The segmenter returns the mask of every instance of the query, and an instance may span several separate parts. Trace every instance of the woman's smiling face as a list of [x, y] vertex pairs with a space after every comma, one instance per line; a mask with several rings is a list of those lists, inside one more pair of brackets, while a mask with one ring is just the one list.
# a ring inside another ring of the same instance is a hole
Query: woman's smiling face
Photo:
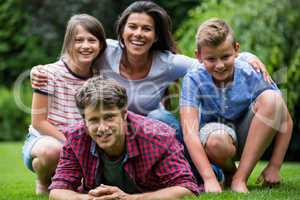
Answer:
[[147, 56], [149, 53], [149, 51], [153, 44], [156, 40], [155, 25], [155, 23], [152, 17], [145, 13], [133, 13], [128, 16], [122, 35], [122, 36], [127, 54], [127, 55], [132, 56]]

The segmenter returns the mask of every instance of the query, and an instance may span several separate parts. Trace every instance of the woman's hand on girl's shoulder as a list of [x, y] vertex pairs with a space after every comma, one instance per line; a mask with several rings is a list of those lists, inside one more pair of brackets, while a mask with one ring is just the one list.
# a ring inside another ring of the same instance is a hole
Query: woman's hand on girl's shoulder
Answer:
[[36, 65], [38, 66], [34, 66], [31, 70], [30, 75], [31, 84], [32, 88], [37, 88], [47, 85], [48, 78], [46, 72], [42, 69], [43, 67], [43, 65]]
[[249, 64], [251, 64], [251, 65], [258, 73], [262, 73], [263, 77], [266, 82], [271, 83], [273, 82], [270, 75], [267, 70], [266, 67], [261, 61], [258, 57], [255, 56], [253, 57], [248, 60]]

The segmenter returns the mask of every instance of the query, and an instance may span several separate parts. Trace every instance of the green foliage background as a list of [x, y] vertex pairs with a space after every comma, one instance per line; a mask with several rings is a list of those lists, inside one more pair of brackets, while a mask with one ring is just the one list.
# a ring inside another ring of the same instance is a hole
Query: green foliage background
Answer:
[[[30, 118], [31, 90], [29, 86], [29, 69], [34, 65], [47, 63], [55, 61], [59, 56], [67, 20], [74, 14], [81, 13], [87, 13], [96, 17], [103, 23], [108, 37], [115, 37], [114, 30], [114, 25], [118, 15], [134, 0], [86, 0], [82, 1], [66, 0], [29, 0], [25, 1], [19, 0], [0, 0], [0, 111], [0, 131], [1, 129], [0, 140], [22, 140], [26, 134]], [[241, 45], [242, 50], [249, 51], [257, 55], [266, 65], [269, 71], [282, 90], [294, 119], [294, 132], [298, 133], [300, 129], [299, 124], [300, 114], [294, 111], [299, 110], [300, 87], [298, 86], [300, 81], [300, 72], [299, 68], [300, 62], [300, 4], [298, 0], [287, 0], [279, 2], [274, 0], [255, 0], [249, 1], [237, 0], [233, 1], [227, 0], [179, 0], [175, 1], [163, 0], [154, 1], [166, 9], [171, 16], [174, 30], [181, 52], [192, 57], [194, 56], [196, 27], [207, 18], [214, 17], [223, 18], [232, 26]], [[300, 155], [299, 145], [300, 137], [295, 133], [291, 147], [295, 155]], [[20, 98], [16, 101], [16, 94], [13, 93], [15, 84], [19, 77], [26, 77], [18, 82], [23, 86], [18, 89]], [[27, 108], [21, 108], [20, 104]]]
[[21, 72], [34, 64], [42, 62], [48, 59], [47, 54], [41, 53], [45, 50], [39, 48], [40, 44], [40, 39], [36, 36], [30, 33], [30, 27], [29, 25], [31, 21], [30, 18], [29, 13], [23, 11], [24, 9], [24, 2], [21, 0], [1, 0], [0, 7], [0, 71], [0, 75], [1, 85], [6, 85], [4, 86], [10, 87], [14, 80], [19, 74]]

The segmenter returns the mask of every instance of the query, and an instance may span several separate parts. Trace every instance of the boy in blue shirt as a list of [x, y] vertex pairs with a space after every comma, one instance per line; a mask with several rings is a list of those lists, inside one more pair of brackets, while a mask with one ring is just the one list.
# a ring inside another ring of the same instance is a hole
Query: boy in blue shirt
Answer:
[[[272, 186], [280, 183], [280, 167], [284, 159], [292, 133], [292, 120], [280, 92], [275, 83], [270, 84], [265, 82], [261, 74], [255, 72], [249, 64], [236, 59], [239, 49], [239, 43], [235, 42], [233, 31], [225, 22], [219, 19], [211, 19], [200, 25], [197, 34], [197, 50], [196, 55], [199, 61], [203, 63], [199, 68], [192, 70], [184, 77], [180, 102], [180, 112], [184, 141], [195, 168], [203, 178], [205, 192], [221, 192], [222, 190], [211, 168], [210, 162], [216, 163], [222, 168], [226, 176], [228, 184], [234, 192], [248, 192], [247, 180], [260, 158], [273, 139], [275, 140], [272, 155], [268, 164], [258, 179], [265, 185]], [[234, 162], [236, 158], [241, 159], [237, 168]]]

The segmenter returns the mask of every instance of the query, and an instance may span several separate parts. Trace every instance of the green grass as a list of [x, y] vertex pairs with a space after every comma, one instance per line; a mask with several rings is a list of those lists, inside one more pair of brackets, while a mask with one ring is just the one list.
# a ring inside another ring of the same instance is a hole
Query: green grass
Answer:
[[35, 175], [25, 168], [24, 164], [23, 164], [21, 152], [23, 143], [0, 143], [0, 200], [15, 200], [32, 199], [36, 199], [45, 200], [49, 197], [37, 197], [35, 194]]
[[[12, 200], [35, 199], [44, 200], [48, 199], [46, 196], [38, 197], [34, 194], [35, 175], [25, 168], [22, 161], [21, 154], [22, 143], [0, 143], [0, 200]], [[265, 163], [261, 161], [255, 169], [250, 178], [249, 182], [250, 194], [239, 194], [226, 191], [221, 194], [203, 194], [198, 198], [189, 198], [192, 199], [198, 199], [237, 200], [251, 199], [252, 200], [259, 200], [263, 199], [268, 200], [276, 200], [280, 199], [285, 200], [300, 200], [300, 163], [285, 163], [282, 168], [281, 172], [283, 179], [283, 184], [277, 188], [270, 189], [261, 187], [254, 184], [256, 178], [264, 167]]]

